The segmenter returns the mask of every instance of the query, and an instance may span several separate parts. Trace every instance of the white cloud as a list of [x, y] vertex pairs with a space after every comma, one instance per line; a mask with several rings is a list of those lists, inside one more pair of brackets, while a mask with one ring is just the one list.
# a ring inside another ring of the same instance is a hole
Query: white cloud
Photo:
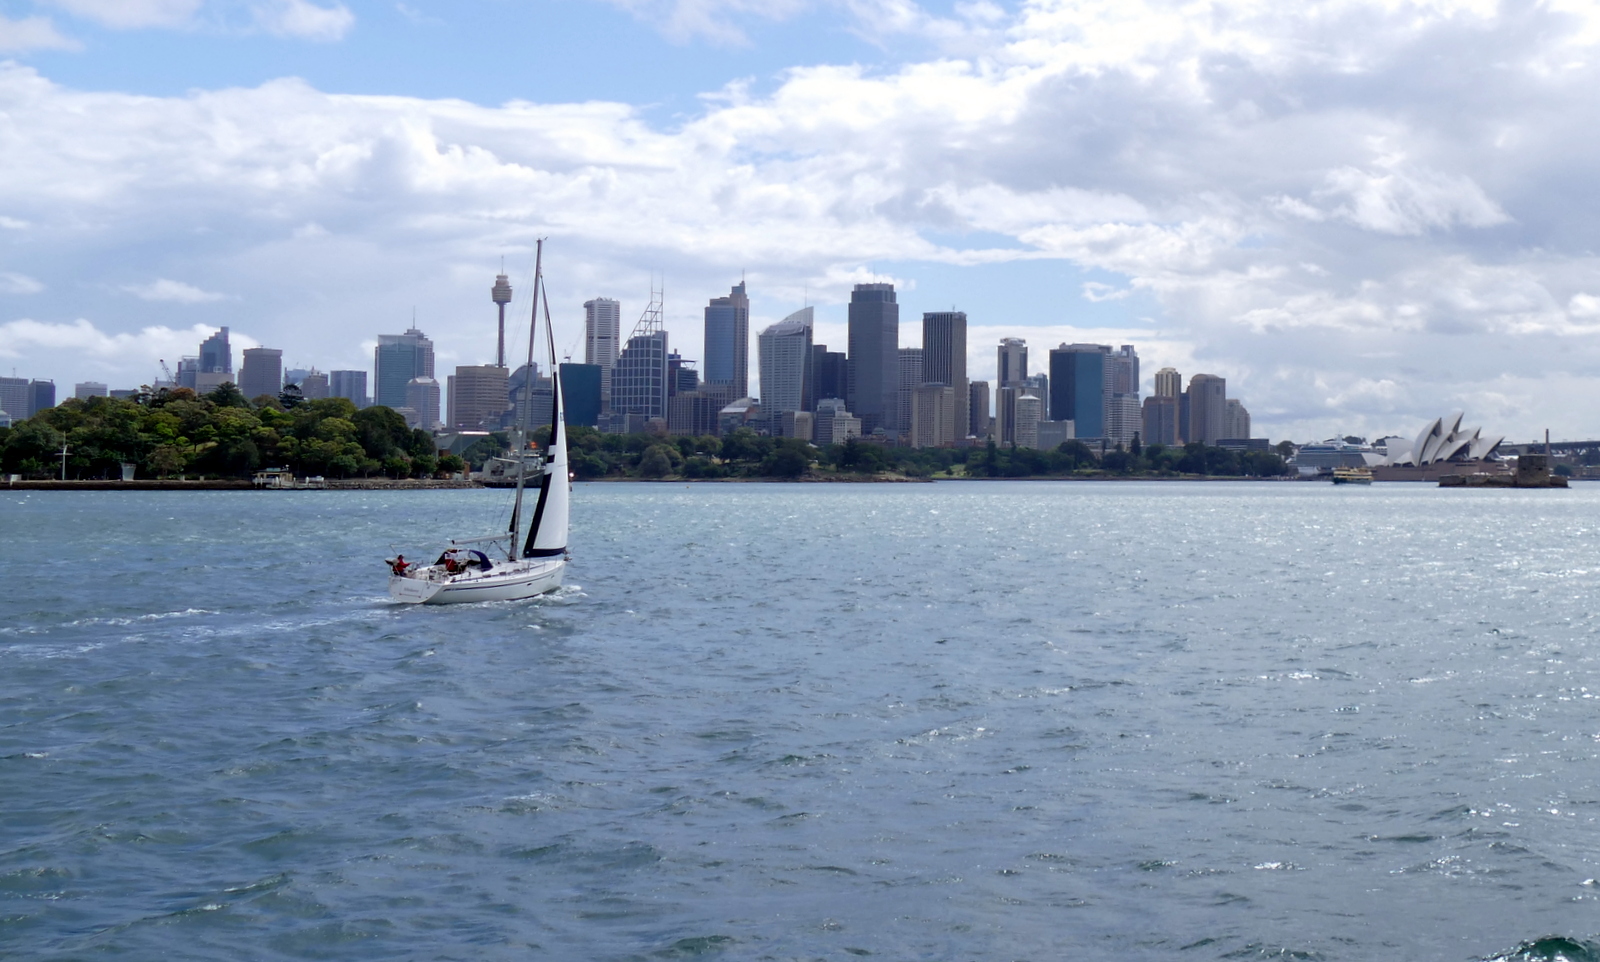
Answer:
[[13, 20], [0, 13], [0, 52], [21, 52], [38, 49], [78, 49], [80, 44], [58, 32], [49, 18], [36, 16]]
[[44, 285], [35, 279], [26, 275], [14, 272], [0, 271], [0, 293], [19, 294], [31, 294], [40, 292], [45, 289]]
[[277, 35], [322, 42], [339, 41], [355, 24], [354, 14], [342, 3], [335, 3], [331, 6], [323, 6], [304, 0], [268, 0], [255, 5], [254, 10], [257, 24], [266, 31]]
[[129, 29], [149, 27], [174, 27], [188, 24], [205, 0], [48, 0], [52, 5], [78, 16], [115, 29]]
[[21, 319], [0, 324], [0, 356], [11, 358], [36, 357], [40, 350], [50, 353], [82, 352], [95, 361], [133, 362], [154, 369], [156, 359], [190, 353], [199, 342], [215, 333], [217, 328], [199, 324], [181, 330], [156, 325], [125, 333], [107, 332], [85, 319], [62, 323], [43, 322], [31, 319]]
[[186, 283], [163, 278], [145, 284], [125, 285], [121, 288], [145, 301], [193, 304], [219, 301], [227, 299], [227, 295], [206, 291]]

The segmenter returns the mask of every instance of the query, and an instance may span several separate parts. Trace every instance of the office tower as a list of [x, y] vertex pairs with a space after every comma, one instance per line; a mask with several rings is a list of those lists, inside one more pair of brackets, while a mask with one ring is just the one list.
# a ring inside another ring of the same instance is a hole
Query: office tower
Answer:
[[669, 398], [668, 432], [673, 435], [693, 437], [719, 434], [719, 416], [722, 406], [720, 396], [698, 391], [688, 391]]
[[1020, 448], [1039, 448], [1039, 425], [1043, 419], [1044, 401], [1031, 393], [1024, 393], [1017, 397], [1015, 403], [1015, 445]]
[[0, 410], [4, 411], [15, 421], [20, 421], [30, 417], [31, 392], [28, 379], [16, 377], [0, 377]]
[[358, 409], [367, 407], [370, 403], [367, 393], [367, 372], [354, 370], [335, 370], [330, 373], [330, 394], [334, 397], [341, 397], [351, 400]]
[[282, 386], [286, 387], [290, 385], [300, 385], [305, 377], [309, 376], [311, 369], [295, 368], [283, 370], [282, 382]]
[[1251, 422], [1249, 413], [1242, 403], [1235, 399], [1227, 399], [1225, 405], [1223, 433], [1223, 437], [1227, 439], [1249, 439], [1251, 435]]
[[419, 376], [407, 381], [404, 406], [415, 413], [415, 421], [410, 425], [432, 432], [441, 428], [440, 415], [441, 392], [439, 383], [432, 376]]
[[748, 362], [749, 320], [749, 300], [746, 294], [745, 282], [741, 282], [732, 288], [729, 296], [712, 298], [704, 311], [704, 375], [706, 383], [713, 391], [719, 390], [730, 399], [741, 399], [749, 396]]
[[909, 437], [910, 446], [918, 448], [948, 446], [954, 443], [959, 414], [955, 389], [943, 382], [929, 382], [920, 383], [912, 392]]
[[1140, 379], [1138, 354], [1132, 345], [1123, 345], [1115, 351], [1107, 350], [1105, 362], [1104, 406], [1104, 426], [1103, 435], [1109, 443], [1127, 449], [1131, 444], [1133, 437], [1142, 431], [1139, 393]]
[[1028, 357], [1026, 340], [1018, 338], [1006, 338], [1001, 340], [998, 351], [997, 388], [1020, 386], [1028, 376]]
[[[229, 327], [223, 326], [218, 333], [201, 342], [199, 356], [199, 373], [233, 373], [232, 355], [229, 340]], [[277, 393], [275, 387], [273, 393]]]
[[1016, 401], [1026, 390], [1021, 386], [998, 387], [995, 394], [993, 434], [998, 445], [1012, 445], [1016, 443], [1015, 433]]
[[507, 368], [496, 365], [465, 365], [455, 367], [455, 373], [447, 378], [448, 415], [450, 428], [457, 431], [499, 430], [510, 406]]
[[1224, 437], [1226, 406], [1226, 382], [1224, 378], [1206, 374], [1197, 374], [1190, 378], [1187, 394], [1189, 410], [1187, 440], [1213, 444]]
[[550, 423], [554, 404], [554, 384], [551, 377], [540, 374], [538, 364], [530, 365], [525, 364], [520, 366], [508, 376], [508, 397], [509, 409], [506, 416], [507, 425], [515, 429], [526, 423], [531, 431]]
[[812, 345], [812, 386], [809, 393], [811, 400], [811, 410], [815, 410], [815, 405], [823, 399], [832, 398], [843, 399], [848, 391], [848, 364], [846, 354], [842, 352], [830, 352], [825, 345]]
[[56, 391], [53, 380], [32, 379], [29, 384], [29, 402], [26, 416], [31, 418], [40, 412], [56, 406]]
[[969, 393], [967, 373], [967, 316], [963, 311], [927, 313], [923, 314], [923, 381], [948, 385], [953, 389], [954, 407], [953, 438], [965, 438], [968, 432], [969, 412]]
[[605, 410], [610, 411], [612, 370], [618, 358], [620, 349], [620, 302], [609, 298], [597, 298], [585, 302], [585, 361], [589, 364], [599, 366], [602, 372], [601, 397]]
[[302, 397], [308, 400], [318, 400], [330, 397], [330, 380], [327, 374], [318, 372], [313, 369], [297, 382], [300, 388]]
[[1182, 378], [1179, 372], [1171, 367], [1164, 367], [1157, 371], [1154, 378], [1154, 396], [1175, 398], [1182, 393]]
[[668, 338], [664, 330], [647, 330], [631, 336], [612, 369], [610, 411], [616, 414], [635, 414], [645, 418], [664, 417], [668, 414], [667, 374]]
[[265, 348], [248, 348], [243, 351], [243, 361], [238, 379], [238, 388], [245, 397], [252, 400], [263, 395], [276, 398], [284, 386], [281, 350]]
[[1049, 403], [1050, 393], [1049, 386], [1050, 380], [1048, 375], [1044, 373], [1036, 373], [1028, 376], [1022, 383], [1023, 393], [1029, 393], [1040, 399], [1041, 404], [1040, 421], [1049, 420]]
[[969, 387], [969, 414], [968, 433], [972, 436], [980, 439], [988, 436], [992, 427], [992, 420], [990, 412], [990, 400], [989, 383], [985, 381], [972, 381]]
[[783, 412], [806, 411], [815, 405], [809, 393], [812, 386], [813, 326], [813, 308], [805, 307], [763, 330], [758, 337], [759, 382], [763, 415], [772, 425], [781, 425]]
[[568, 362], [560, 364], [558, 369], [565, 407], [565, 421], [570, 426], [596, 427], [602, 409], [601, 392], [601, 370], [598, 365], [582, 364]]
[[669, 398], [679, 393], [696, 391], [700, 389], [699, 373], [694, 366], [694, 361], [685, 359], [677, 352], [671, 352], [668, 357], [668, 394]]
[[1179, 429], [1179, 397], [1158, 394], [1144, 400], [1141, 419], [1141, 440], [1144, 445], [1158, 444], [1172, 446], [1180, 444], [1182, 436]]
[[781, 414], [778, 423], [778, 430], [779, 436], [807, 441], [812, 441], [814, 436], [814, 414], [806, 411], [786, 411]]
[[[1075, 438], [1074, 425], [1072, 421], [1063, 421], [1041, 420], [1037, 427], [1037, 447], [1041, 450], [1055, 450], [1062, 444]], [[1043, 406], [1041, 401], [1041, 411]]]
[[860, 437], [863, 427], [863, 423], [860, 418], [853, 416], [842, 399], [832, 398], [819, 401], [813, 424], [814, 443], [821, 445], [843, 443], [850, 437]]
[[109, 388], [104, 382], [78, 382], [74, 388], [74, 397], [80, 400], [92, 397], [104, 397], [109, 396]]
[[1075, 436], [1080, 439], [1104, 437], [1106, 359], [1111, 349], [1101, 345], [1083, 344], [1063, 345], [1049, 352], [1050, 379], [1049, 406], [1049, 420], [1057, 421], [1070, 420], [1074, 422]]
[[414, 327], [399, 335], [380, 335], [375, 354], [374, 381], [374, 401], [377, 405], [395, 408], [406, 406], [407, 386], [414, 378], [434, 379], [433, 342], [422, 332]]
[[178, 387], [188, 388], [192, 390], [196, 389], [199, 361], [198, 357], [187, 356], [180, 358], [175, 375]]
[[495, 283], [491, 289], [492, 302], [498, 306], [498, 330], [497, 349], [495, 366], [506, 369], [505, 328], [505, 315], [506, 305], [512, 301], [513, 291], [506, 274], [497, 274]]
[[923, 352], [922, 348], [899, 348], [897, 354], [897, 394], [896, 415], [892, 428], [903, 435], [909, 434], [912, 418], [912, 397], [915, 390], [924, 380], [922, 370]]
[[898, 414], [898, 308], [894, 286], [889, 283], [855, 284], [848, 311], [848, 365], [847, 404], [867, 435], [881, 428], [891, 435], [896, 433]]

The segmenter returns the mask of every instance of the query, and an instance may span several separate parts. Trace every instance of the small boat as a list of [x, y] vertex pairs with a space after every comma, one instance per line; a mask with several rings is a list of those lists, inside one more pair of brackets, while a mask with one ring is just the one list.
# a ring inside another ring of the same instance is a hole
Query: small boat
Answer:
[[1334, 484], [1372, 484], [1374, 476], [1370, 469], [1363, 467], [1340, 467], [1333, 470], [1332, 480]]
[[[561, 587], [566, 562], [570, 489], [564, 418], [564, 400], [542, 277], [542, 240], [538, 243], [528, 361], [531, 370], [540, 307], [543, 303], [554, 389], [550, 437], [542, 453], [542, 464], [524, 459], [516, 471], [516, 493], [508, 530], [494, 534], [450, 540], [448, 548], [430, 565], [408, 564], [402, 554], [390, 560], [389, 593], [395, 602], [437, 604], [528, 599]], [[525, 541], [521, 537], [523, 498], [531, 466], [538, 473], [538, 494]], [[518, 451], [527, 451], [529, 405], [524, 405], [523, 422], [518, 433]], [[481, 550], [461, 547], [476, 544], [498, 546], [502, 561]]]

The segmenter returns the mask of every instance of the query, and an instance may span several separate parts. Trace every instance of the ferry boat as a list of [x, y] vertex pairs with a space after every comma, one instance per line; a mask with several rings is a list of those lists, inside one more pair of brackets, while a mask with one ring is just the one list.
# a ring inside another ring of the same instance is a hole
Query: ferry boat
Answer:
[[1373, 473], [1370, 469], [1363, 467], [1341, 467], [1333, 469], [1332, 478], [1333, 484], [1360, 484], [1369, 485], [1373, 483]]

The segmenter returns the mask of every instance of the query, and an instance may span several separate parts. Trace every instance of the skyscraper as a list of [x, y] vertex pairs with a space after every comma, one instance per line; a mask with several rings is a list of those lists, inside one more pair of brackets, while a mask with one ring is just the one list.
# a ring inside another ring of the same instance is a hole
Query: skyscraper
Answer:
[[1224, 378], [1206, 374], [1196, 374], [1190, 378], [1187, 394], [1189, 403], [1189, 430], [1186, 440], [1213, 444], [1225, 436], [1226, 392], [1226, 382]]
[[923, 314], [923, 382], [946, 384], [952, 388], [954, 410], [951, 430], [953, 437], [964, 438], [968, 431], [970, 416], [967, 371], [967, 316], [963, 311], [927, 313]]
[[815, 410], [817, 404], [824, 399], [833, 398], [843, 400], [848, 391], [848, 364], [846, 353], [828, 351], [826, 345], [813, 344], [812, 365], [811, 410]]
[[947, 446], [955, 441], [957, 426], [957, 408], [955, 390], [947, 384], [941, 382], [925, 381], [913, 389], [911, 399], [911, 413], [909, 429], [909, 444], [916, 448]]
[[456, 366], [455, 373], [447, 378], [448, 415], [450, 428], [458, 431], [496, 430], [500, 428], [509, 408], [508, 372], [506, 368], [498, 365]]
[[601, 398], [605, 410], [610, 410], [612, 370], [618, 359], [620, 347], [620, 302], [609, 298], [597, 298], [585, 302], [585, 362], [601, 368]]
[[56, 406], [56, 389], [52, 380], [33, 379], [28, 385], [29, 400], [25, 417], [31, 417], [42, 411]]
[[367, 371], [336, 370], [329, 373], [330, 383], [329, 389], [331, 396], [350, 399], [358, 409], [369, 406], [370, 400], [367, 394]]
[[74, 398], [82, 400], [92, 397], [104, 397], [109, 396], [109, 389], [107, 384], [93, 381], [76, 383], [74, 389]]
[[30, 416], [31, 395], [28, 379], [19, 377], [0, 377], [0, 410], [4, 411], [16, 421], [24, 420]]
[[1028, 376], [1028, 356], [1026, 340], [1018, 338], [1006, 338], [1001, 340], [998, 350], [996, 388], [1011, 387], [1021, 385]]
[[991, 431], [990, 396], [988, 381], [971, 381], [969, 389], [969, 417], [968, 432], [971, 436], [981, 439], [988, 436]]
[[611, 386], [611, 411], [616, 414], [633, 414], [646, 418], [667, 417], [667, 370], [668, 342], [667, 331], [657, 330], [637, 332], [628, 341], [612, 369]]
[[[375, 354], [375, 404], [397, 409], [407, 405], [407, 386], [412, 379], [420, 377], [430, 379], [434, 378], [434, 353], [432, 341], [421, 331], [414, 327], [399, 335], [380, 335]], [[435, 406], [433, 419], [437, 420], [437, 406]]]
[[601, 412], [601, 370], [597, 365], [568, 363], [563, 363], [558, 367], [565, 407], [565, 422], [571, 426], [596, 426]]
[[731, 400], [749, 397], [748, 360], [749, 324], [749, 300], [746, 294], [745, 282], [741, 282], [732, 288], [729, 296], [712, 298], [704, 311], [704, 377], [709, 388], [720, 391]]
[[899, 348], [897, 354], [897, 395], [896, 416], [893, 427], [904, 436], [911, 431], [913, 413], [912, 409], [913, 394], [918, 386], [923, 383], [923, 348]]
[[[231, 348], [229, 341], [229, 328], [225, 326], [218, 332], [201, 343], [199, 357], [199, 373], [233, 373], [233, 368]], [[275, 385], [274, 394], [278, 390]]]
[[1251, 421], [1249, 412], [1238, 399], [1227, 399], [1225, 405], [1223, 437], [1227, 439], [1249, 439], [1251, 435]]
[[329, 375], [312, 370], [303, 377], [298, 382], [303, 397], [308, 400], [327, 399], [330, 395], [330, 382]]
[[809, 394], [813, 382], [811, 376], [813, 321], [813, 308], [805, 307], [763, 330], [758, 337], [758, 358], [762, 412], [764, 419], [775, 425], [780, 424], [782, 412], [807, 411], [815, 404]]
[[848, 407], [861, 422], [863, 433], [870, 434], [880, 427], [894, 435], [898, 418], [898, 305], [893, 284], [887, 283], [855, 284], [848, 312]]
[[1179, 427], [1179, 410], [1177, 397], [1158, 394], [1144, 400], [1141, 415], [1141, 440], [1145, 445], [1156, 444], [1171, 446], [1181, 443], [1181, 435]]
[[248, 348], [243, 351], [243, 362], [238, 379], [238, 388], [245, 397], [252, 400], [264, 395], [276, 398], [283, 387], [282, 350], [266, 348]]
[[1157, 371], [1154, 377], [1154, 396], [1176, 398], [1182, 391], [1182, 378], [1180, 373], [1172, 367], [1164, 367]]
[[1080, 439], [1104, 437], [1106, 359], [1110, 349], [1102, 345], [1084, 344], [1064, 344], [1049, 352], [1050, 380], [1048, 419], [1055, 421], [1074, 421], [1075, 436]]
[[414, 420], [409, 422], [412, 427], [418, 427], [428, 431], [435, 431], [442, 427], [440, 420], [441, 391], [439, 383], [431, 376], [417, 376], [407, 382], [404, 407], [414, 413]]

